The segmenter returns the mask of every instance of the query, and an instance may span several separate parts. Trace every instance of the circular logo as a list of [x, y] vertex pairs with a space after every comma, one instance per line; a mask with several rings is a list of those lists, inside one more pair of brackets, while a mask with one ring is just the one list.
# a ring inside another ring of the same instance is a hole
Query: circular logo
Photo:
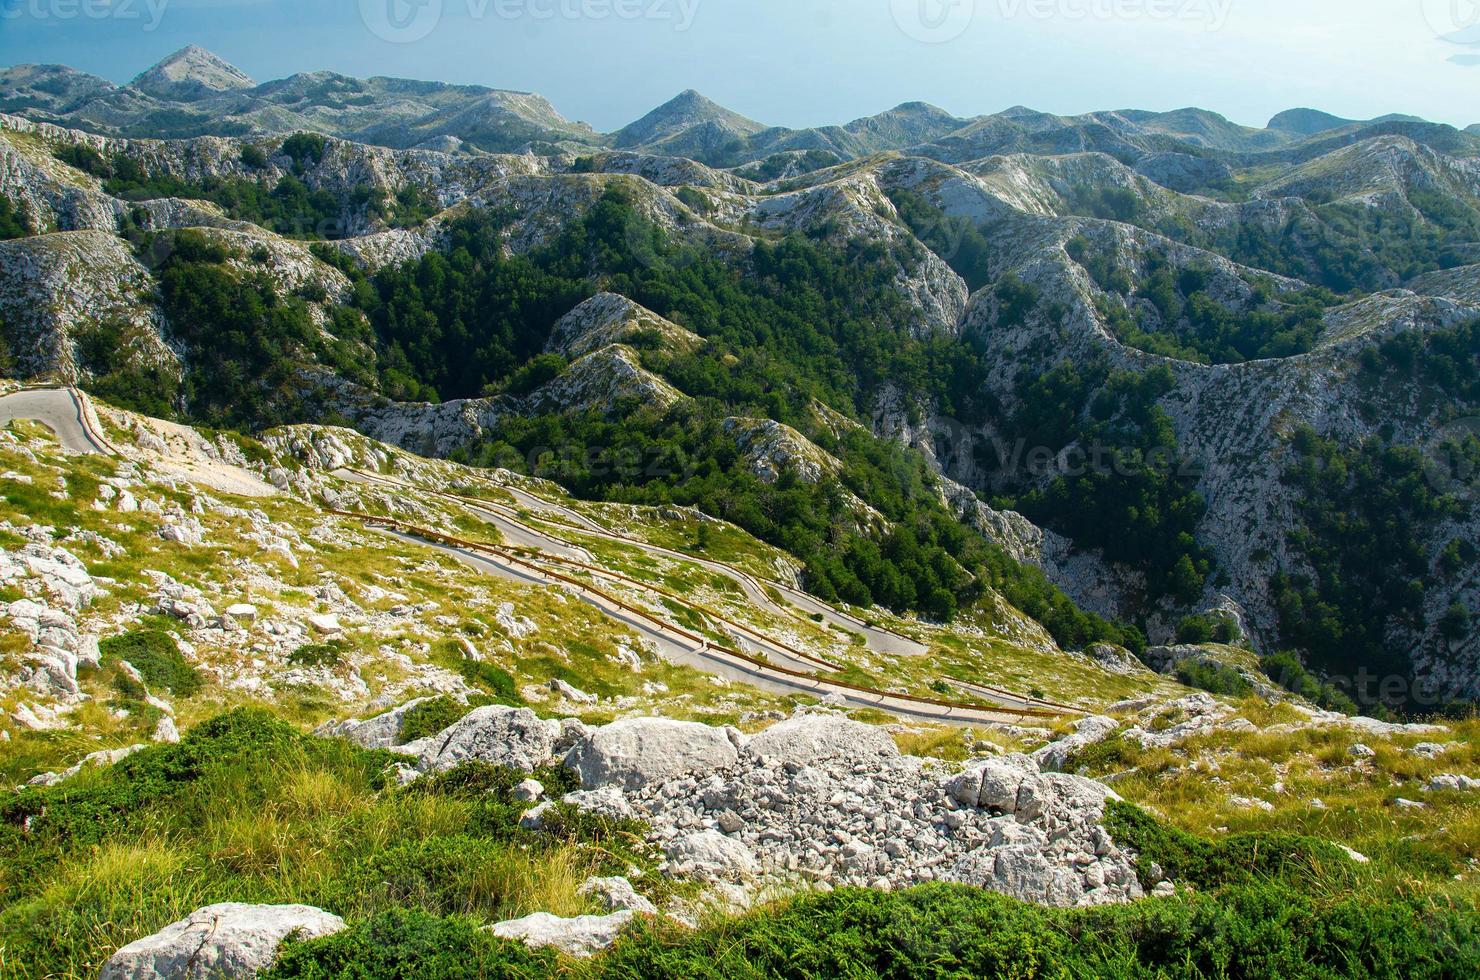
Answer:
[[1463, 44], [1480, 44], [1480, 0], [1421, 0], [1424, 19], [1437, 37]]
[[1425, 472], [1433, 488], [1442, 493], [1470, 494], [1480, 486], [1480, 417], [1467, 417], [1445, 425], [1424, 446]]
[[907, 37], [923, 43], [938, 44], [950, 42], [964, 34], [973, 21], [976, 10], [976, 0], [890, 0], [892, 13], [897, 26]]
[[389, 43], [401, 44], [412, 43], [426, 38], [439, 24], [443, 9], [443, 0], [360, 0], [359, 6], [363, 22], [372, 34]]

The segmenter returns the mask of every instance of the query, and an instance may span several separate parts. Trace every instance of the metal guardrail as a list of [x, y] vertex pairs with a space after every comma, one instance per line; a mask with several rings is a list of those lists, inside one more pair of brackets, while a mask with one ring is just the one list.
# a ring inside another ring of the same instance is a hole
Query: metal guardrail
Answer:
[[326, 508], [326, 513], [372, 525], [382, 525], [405, 534], [461, 550], [493, 556], [536, 575], [576, 589], [650, 623], [661, 631], [678, 636], [698, 645], [700, 651], [717, 654], [739, 661], [755, 669], [864, 695], [884, 701], [896, 701], [954, 711], [963, 711], [1020, 718], [1059, 719], [1064, 713], [993, 705], [966, 703], [882, 691], [839, 680], [826, 679], [766, 662], [739, 651], [711, 643], [708, 639], [637, 608], [588, 584], [534, 564], [503, 549], [484, 543], [465, 540], [391, 518]]
[[[862, 629], [871, 629], [911, 642], [919, 642], [889, 629], [868, 623], [861, 619], [796, 588], [754, 576], [740, 569], [709, 559], [698, 558], [628, 537], [609, 530], [596, 530], [572, 526], [569, 522], [541, 519], [546, 523], [552, 523], [580, 533], [595, 535], [636, 547], [655, 550], [685, 560], [718, 565], [733, 574], [750, 581], [753, 587], [762, 592], [768, 587], [804, 598], [809, 602], [828, 609]], [[428, 493], [469, 506], [487, 508], [496, 512], [510, 510], [494, 501], [436, 490], [423, 489], [384, 475], [347, 467], [349, 471], [373, 481], [418, 492]], [[948, 677], [943, 680], [1046, 709], [1058, 709], [1061, 713], [1082, 715], [1083, 709], [1049, 700], [1016, 693], [984, 684]], [[584, 567], [589, 570], [619, 578], [677, 601], [684, 601], [649, 585], [567, 559], [549, 555], [545, 559]], [[834, 670], [841, 670], [839, 666], [793, 649], [787, 645], [765, 636], [765, 641], [807, 660], [820, 663]], [[534, 529], [526, 528], [543, 534], [559, 544], [574, 550], [584, 550], [574, 542]], [[719, 621], [753, 634], [753, 630], [714, 616]], [[504, 519], [519, 522], [518, 514], [499, 514]]]
[[[838, 617], [863, 630], [872, 630], [895, 638], [906, 643], [923, 644], [894, 630], [867, 622], [861, 618], [794, 587], [760, 577], [714, 560], [683, 554], [672, 549], [650, 544], [607, 529], [598, 530], [588, 527], [577, 527], [563, 521], [540, 519], [580, 533], [593, 535], [633, 546], [670, 554], [682, 560], [712, 563], [723, 567], [728, 571], [749, 581], [753, 587], [762, 592], [767, 588], [804, 597], [808, 601], [828, 610]], [[498, 509], [508, 509], [493, 501], [442, 491], [416, 487], [378, 473], [372, 473], [346, 466], [347, 471], [378, 481], [423, 493], [428, 493], [469, 505]], [[578, 550], [576, 543], [551, 535], [552, 539], [567, 547]]]
[[94, 427], [89, 417], [89, 407], [90, 401], [87, 395], [74, 385], [68, 385], [65, 389], [72, 399], [77, 409], [79, 421], [88, 439], [94, 443], [104, 455], [109, 455], [119, 457], [123, 455], [98, 429]]

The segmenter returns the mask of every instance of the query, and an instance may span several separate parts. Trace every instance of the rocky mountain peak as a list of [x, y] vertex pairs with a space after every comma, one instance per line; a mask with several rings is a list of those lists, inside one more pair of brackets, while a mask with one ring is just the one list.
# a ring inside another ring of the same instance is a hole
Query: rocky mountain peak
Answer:
[[623, 147], [654, 143], [698, 126], [709, 124], [738, 135], [751, 135], [766, 130], [766, 126], [723, 107], [690, 88], [615, 134], [616, 144]]
[[188, 45], [163, 60], [134, 79], [130, 84], [133, 89], [162, 100], [191, 101], [211, 94], [254, 87], [256, 82], [237, 68], [210, 52], [196, 45]]

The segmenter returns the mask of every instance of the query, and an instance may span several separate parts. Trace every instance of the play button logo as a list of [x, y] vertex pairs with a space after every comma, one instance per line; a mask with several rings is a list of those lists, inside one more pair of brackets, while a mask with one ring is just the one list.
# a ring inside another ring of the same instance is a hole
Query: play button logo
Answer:
[[440, 22], [443, 9], [443, 0], [360, 0], [360, 9], [363, 22], [372, 34], [389, 43], [402, 44], [413, 43], [428, 37]]

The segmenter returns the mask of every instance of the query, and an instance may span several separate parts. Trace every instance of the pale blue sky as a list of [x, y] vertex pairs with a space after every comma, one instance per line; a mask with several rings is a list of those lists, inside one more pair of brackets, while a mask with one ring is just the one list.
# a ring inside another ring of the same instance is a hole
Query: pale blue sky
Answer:
[[[1480, 47], [1440, 39], [1480, 42], [1480, 0], [408, 0], [310, 0], [0, 0], [0, 63], [61, 62], [122, 82], [185, 43], [200, 43], [260, 80], [316, 69], [466, 82], [541, 92], [566, 116], [612, 130], [690, 86], [764, 123], [797, 126], [842, 122], [910, 100], [927, 100], [960, 115], [993, 112], [1018, 103], [1061, 114], [1112, 108], [1170, 109], [1195, 104], [1257, 126], [1285, 107], [1310, 106], [1353, 118], [1402, 111], [1462, 126], [1480, 121], [1480, 65]], [[387, 2], [416, 39], [394, 44], [376, 35], [366, 20], [387, 35]], [[618, 9], [640, 14], [635, 20], [615, 16]]]

